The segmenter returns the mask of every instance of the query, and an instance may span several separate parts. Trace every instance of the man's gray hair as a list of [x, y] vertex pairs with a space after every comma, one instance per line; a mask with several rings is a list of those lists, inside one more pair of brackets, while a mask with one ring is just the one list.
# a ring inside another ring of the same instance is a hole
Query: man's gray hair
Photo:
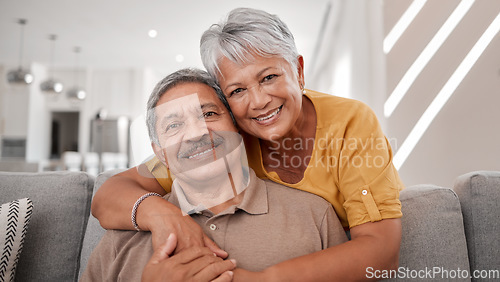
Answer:
[[277, 15], [272, 15], [264, 11], [248, 8], [238, 8], [233, 10], [228, 14], [227, 18], [218, 24], [213, 25], [203, 33], [200, 43], [200, 51], [203, 64], [209, 73], [214, 77], [221, 73], [218, 65], [224, 56], [231, 61], [240, 65], [250, 62], [255, 55], [266, 57], [281, 57], [289, 63], [296, 74], [298, 72], [296, 67], [298, 54], [293, 36], [285, 23], [279, 19]]
[[207, 85], [214, 89], [217, 96], [227, 109], [229, 112], [234, 124], [236, 123], [225, 96], [214, 78], [210, 76], [207, 72], [199, 69], [191, 68], [185, 68], [170, 74], [157, 83], [151, 94], [147, 103], [147, 113], [146, 120], [148, 131], [151, 141], [158, 145], [160, 145], [156, 129], [156, 114], [155, 107], [162, 96], [170, 89], [182, 83], [199, 83]]

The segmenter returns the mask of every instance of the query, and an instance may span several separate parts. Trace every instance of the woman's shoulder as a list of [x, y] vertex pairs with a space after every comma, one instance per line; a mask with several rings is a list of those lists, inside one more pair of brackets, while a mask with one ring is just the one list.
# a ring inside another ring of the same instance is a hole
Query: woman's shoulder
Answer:
[[308, 97], [312, 102], [316, 111], [318, 122], [320, 126], [325, 122], [330, 123], [334, 121], [340, 123], [350, 123], [354, 120], [363, 120], [376, 118], [372, 109], [362, 101], [323, 93], [311, 90], [307, 90], [306, 97]]
[[295, 188], [290, 187], [265, 179], [267, 180], [263, 180], [267, 187], [269, 204], [271, 206], [276, 206], [289, 207], [290, 209], [302, 211], [305, 209], [309, 209], [319, 213], [323, 214], [326, 209], [331, 208], [331, 204], [323, 198], [315, 194], [308, 192]]

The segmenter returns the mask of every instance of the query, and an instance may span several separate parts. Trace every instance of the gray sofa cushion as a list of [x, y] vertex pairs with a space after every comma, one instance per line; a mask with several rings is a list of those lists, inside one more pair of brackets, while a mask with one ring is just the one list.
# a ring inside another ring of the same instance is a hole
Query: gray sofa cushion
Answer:
[[465, 232], [467, 237], [467, 241], [471, 271], [496, 270], [500, 269], [500, 209], [498, 208], [500, 196], [500, 172], [476, 171], [460, 176], [456, 181], [453, 189], [459, 197], [463, 213]]
[[[428, 185], [420, 185], [406, 188], [400, 194], [403, 215], [402, 220], [402, 242], [400, 250], [399, 268], [400, 272], [391, 281], [405, 280], [413, 275], [418, 275], [417, 270], [420, 274], [425, 275], [424, 271], [438, 267], [444, 270], [469, 270], [466, 242], [460, 205], [457, 195], [451, 189]], [[418, 277], [428, 281], [431, 277], [437, 280], [450, 281], [445, 276], [438, 275], [430, 277]], [[459, 278], [452, 281], [461, 281]]]
[[78, 277], [80, 250], [87, 221], [94, 179], [85, 173], [77, 172], [14, 173], [0, 172], [0, 192], [2, 203], [25, 197], [31, 198], [34, 208], [26, 236], [22, 253], [16, 270], [16, 281], [75, 281]]
[[[81, 276], [87, 264], [89, 256], [104, 234], [106, 230], [102, 228], [99, 222], [95, 217], [90, 214], [88, 221], [87, 227], [84, 240], [80, 259], [81, 265], [79, 273], [79, 277]], [[97, 190], [108, 178], [117, 173], [123, 171], [123, 169], [115, 169], [117, 170], [112, 170], [101, 173], [96, 179], [94, 187], [93, 196]]]

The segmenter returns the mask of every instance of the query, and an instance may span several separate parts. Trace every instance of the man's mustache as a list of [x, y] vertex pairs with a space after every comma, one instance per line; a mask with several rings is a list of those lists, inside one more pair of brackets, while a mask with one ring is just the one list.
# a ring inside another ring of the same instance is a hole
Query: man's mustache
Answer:
[[212, 139], [209, 134], [205, 134], [197, 141], [190, 141], [184, 142], [184, 143], [181, 147], [179, 152], [177, 156], [179, 158], [187, 158], [192, 155], [195, 152], [199, 153], [200, 152], [196, 152], [201, 148], [205, 150], [212, 149], [210, 148], [215, 148], [224, 143], [224, 138], [218, 135], [212, 134], [215, 135]]

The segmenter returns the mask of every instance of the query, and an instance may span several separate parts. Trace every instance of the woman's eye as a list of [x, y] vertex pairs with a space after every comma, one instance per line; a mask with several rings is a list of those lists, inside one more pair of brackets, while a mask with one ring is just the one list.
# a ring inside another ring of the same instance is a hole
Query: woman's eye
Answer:
[[262, 81], [265, 82], [269, 81], [277, 77], [277, 75], [273, 74], [269, 75], [268, 75], [264, 77]]

